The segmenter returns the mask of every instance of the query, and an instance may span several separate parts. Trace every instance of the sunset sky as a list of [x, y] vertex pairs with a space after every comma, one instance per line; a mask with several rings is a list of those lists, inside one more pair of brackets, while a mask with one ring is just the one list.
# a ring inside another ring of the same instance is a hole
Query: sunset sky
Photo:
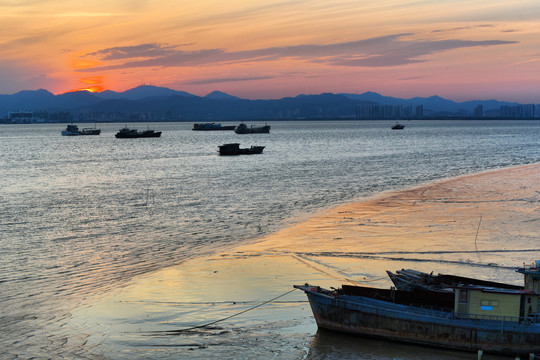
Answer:
[[288, 0], [275, 1], [263, 0], [196, 1], [178, 0], [149, 1], [145, 0], [0, 0], [0, 94], [43, 88], [57, 94], [79, 89], [124, 91], [142, 84], [157, 85], [204, 96], [215, 89], [249, 99], [270, 99], [301, 94], [378, 92], [384, 95], [406, 98], [437, 95], [457, 101], [480, 99], [493, 99], [540, 104], [540, 2], [536, 0]]

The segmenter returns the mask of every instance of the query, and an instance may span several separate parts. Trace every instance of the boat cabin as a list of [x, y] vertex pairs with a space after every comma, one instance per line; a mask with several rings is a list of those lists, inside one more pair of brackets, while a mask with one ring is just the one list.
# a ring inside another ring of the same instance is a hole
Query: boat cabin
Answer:
[[481, 287], [470, 285], [455, 288], [455, 295], [454, 310], [457, 317], [490, 320], [521, 322], [526, 318], [535, 317], [538, 311], [538, 294], [532, 292], [527, 290], [518, 290], [495, 288]]
[[540, 260], [538, 260], [530, 267], [525, 267], [517, 269], [516, 271], [524, 275], [524, 288], [535, 293], [540, 294]]

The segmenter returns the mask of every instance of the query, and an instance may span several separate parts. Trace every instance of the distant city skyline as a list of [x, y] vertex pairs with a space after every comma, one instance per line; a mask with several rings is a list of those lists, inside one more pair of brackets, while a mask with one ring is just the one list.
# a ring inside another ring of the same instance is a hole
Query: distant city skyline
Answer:
[[0, 118], [1, 123], [71, 122], [75, 120], [91, 122], [146, 121], [206, 121], [273, 120], [320, 120], [325, 119], [340, 120], [427, 119], [462, 119], [530, 120], [540, 118], [539, 105], [485, 100], [458, 102], [436, 96], [425, 98], [418, 97], [407, 99], [388, 97], [372, 92], [360, 94], [334, 94], [304, 95], [279, 99], [257, 100], [242, 99], [217, 91], [202, 97], [173, 89], [144, 85], [122, 92], [105, 91], [100, 93], [90, 93], [86, 91], [69, 92], [59, 95], [55, 95], [45, 90], [29, 91], [22, 91], [13, 95], [0, 95], [0, 112], [8, 115]]
[[246, 99], [275, 99], [302, 94], [376, 92], [388, 96], [404, 98], [438, 96], [457, 101], [488, 99], [524, 103], [540, 103], [540, 3], [532, 0], [504, 1], [500, 0], [452, 1], [369, 0], [365, 1], [337, 0], [331, 2], [319, 0], [246, 1], [237, 0], [221, 3], [205, 0], [194, 3], [183, 0], [164, 0], [158, 4], [144, 0], [79, 2], [74, 0], [21, 1], [0, 3], [3, 24], [0, 51], [0, 94], [13, 94], [22, 90], [46, 89], [56, 94], [79, 90], [99, 91], [108, 90], [121, 92], [143, 84], [151, 84], [203, 96], [215, 90]]

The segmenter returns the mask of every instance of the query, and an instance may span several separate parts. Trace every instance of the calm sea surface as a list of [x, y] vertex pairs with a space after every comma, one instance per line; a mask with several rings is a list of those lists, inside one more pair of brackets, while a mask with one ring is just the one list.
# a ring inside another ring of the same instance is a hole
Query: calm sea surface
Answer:
[[[60, 133], [66, 125], [0, 125], [0, 357], [68, 357], [79, 352], [81, 344], [71, 345], [73, 334], [63, 334], [62, 327], [69, 319], [71, 311], [83, 305], [90, 298], [122, 286], [135, 276], [213, 252], [274, 231], [311, 212], [385, 191], [489, 169], [540, 162], [540, 121], [409, 121], [404, 131], [391, 131], [389, 121], [326, 121], [322, 122], [268, 122], [273, 127], [270, 134], [237, 135], [232, 132], [191, 132], [192, 123], [154, 123], [149, 126], [164, 133], [159, 139], [115, 139], [114, 134], [124, 124], [100, 124], [101, 136], [62, 137]], [[217, 146], [228, 142], [266, 146], [263, 155], [233, 157], [217, 156]], [[141, 130], [148, 125], [136, 124]]]

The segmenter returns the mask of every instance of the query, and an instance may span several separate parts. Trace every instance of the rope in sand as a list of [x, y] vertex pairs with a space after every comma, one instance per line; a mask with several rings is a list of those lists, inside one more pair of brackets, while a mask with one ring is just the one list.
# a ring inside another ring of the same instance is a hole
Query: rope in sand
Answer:
[[239, 312], [221, 319], [216, 320], [202, 325], [194, 326], [189, 328], [174, 330], [152, 331], [152, 333], [163, 333], [173, 335], [191, 331], [197, 329], [204, 328], [240, 315], [274, 301], [291, 293], [296, 290], [296, 288], [282, 294], [278, 296], [263, 302], [259, 304]]
[[[162, 330], [152, 331], [149, 333], [156, 334], [168, 334], [172, 335], [179, 334], [191, 331], [197, 329], [201, 329], [232, 318], [240, 315], [274, 301], [291, 293], [297, 289], [295, 288], [273, 298], [239, 312], [221, 319], [220, 319], [204, 324], [183, 329], [173, 330]], [[365, 279], [359, 282], [366, 282], [377, 281], [386, 277], [371, 279]], [[350, 279], [344, 279], [344, 280], [358, 285], [358, 282]], [[294, 257], [298, 260], [304, 263], [306, 262], [295, 256]], [[331, 274], [325, 273], [329, 275]]]

